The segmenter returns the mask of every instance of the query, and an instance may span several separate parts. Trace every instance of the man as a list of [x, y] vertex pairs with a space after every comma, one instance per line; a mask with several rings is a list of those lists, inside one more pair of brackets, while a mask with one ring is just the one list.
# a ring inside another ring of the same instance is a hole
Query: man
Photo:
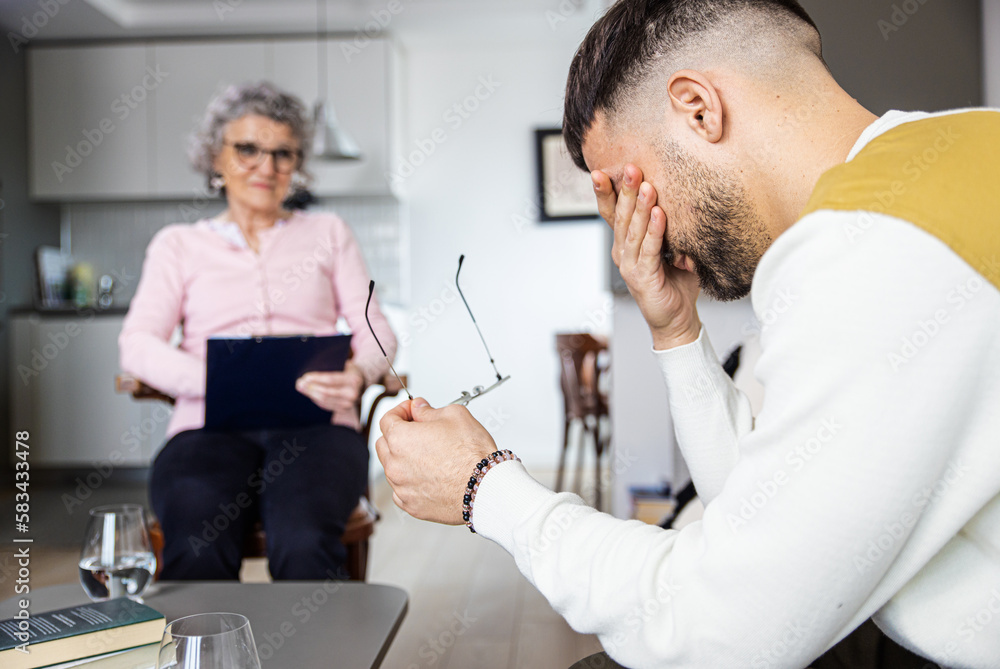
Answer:
[[[677, 438], [706, 509], [703, 520], [676, 532], [615, 519], [588, 508], [575, 495], [553, 493], [534, 481], [516, 461], [492, 466], [481, 481], [470, 512], [474, 530], [511, 551], [520, 569], [577, 631], [597, 633], [611, 657], [630, 667], [804, 667], [872, 616], [889, 638], [942, 667], [1000, 667], [1000, 188], [1000, 114], [990, 111], [872, 116], [837, 85], [822, 60], [819, 31], [795, 0], [621, 0], [593, 27], [571, 64], [563, 131], [577, 164], [591, 172], [602, 214], [614, 228], [613, 257], [648, 323], [667, 386]], [[476, 462], [497, 449], [488, 433], [461, 407], [434, 409], [417, 400], [402, 404], [383, 420], [378, 450], [399, 506], [421, 519], [462, 523], [463, 494]], [[717, 299], [737, 299], [749, 293], [763, 328], [757, 376], [766, 388], [765, 406], [756, 420], [721, 368], [696, 315], [698, 286]]]

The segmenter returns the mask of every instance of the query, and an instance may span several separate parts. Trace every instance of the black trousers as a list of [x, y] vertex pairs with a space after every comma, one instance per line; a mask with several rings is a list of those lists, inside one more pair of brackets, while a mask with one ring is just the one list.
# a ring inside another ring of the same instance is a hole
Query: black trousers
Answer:
[[344, 564], [347, 552], [340, 540], [347, 520], [367, 485], [369, 452], [360, 434], [343, 426], [323, 425], [308, 428], [235, 432], [195, 430], [178, 433], [167, 442], [153, 464], [150, 487], [151, 504], [164, 529], [165, 540], [162, 580], [225, 580], [238, 578], [244, 540], [259, 518], [267, 534], [267, 554], [272, 578], [290, 580], [319, 580], [348, 577]]
[[[821, 657], [811, 663], [807, 669], [941, 669], [937, 664], [924, 660], [898, 645], [882, 633], [872, 621], [868, 620]], [[569, 669], [626, 669], [602, 652], [583, 659], [572, 665]]]
[[936, 663], [923, 659], [897, 644], [887, 636], [869, 619], [854, 631], [810, 665], [810, 669], [941, 669]]

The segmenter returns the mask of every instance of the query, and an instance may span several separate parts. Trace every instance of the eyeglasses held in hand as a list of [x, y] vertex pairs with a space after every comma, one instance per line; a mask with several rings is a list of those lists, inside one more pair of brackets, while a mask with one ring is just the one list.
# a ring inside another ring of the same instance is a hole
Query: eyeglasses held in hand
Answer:
[[[493, 357], [489, 350], [488, 346], [461, 288], [459, 284], [459, 277], [464, 260], [464, 254], [460, 256], [455, 282], [458, 292], [474, 324], [495, 372], [496, 381], [488, 386], [476, 386], [470, 391], [462, 391], [460, 397], [448, 404], [456, 404], [467, 405], [470, 401], [491, 391], [510, 379], [509, 375], [503, 376], [498, 370]], [[414, 399], [393, 367], [368, 318], [368, 310], [374, 290], [375, 282], [371, 280], [369, 288], [369, 295], [366, 307], [366, 320], [371, 332], [388, 363], [392, 372], [400, 382], [409, 399]]]
[[239, 142], [233, 143], [225, 142], [224, 144], [233, 147], [237, 162], [245, 169], [252, 169], [262, 164], [268, 156], [272, 156], [275, 171], [282, 174], [288, 174], [294, 172], [300, 165], [302, 158], [302, 151], [298, 149], [293, 149], [286, 147], [282, 147], [275, 149], [265, 149], [252, 142]]

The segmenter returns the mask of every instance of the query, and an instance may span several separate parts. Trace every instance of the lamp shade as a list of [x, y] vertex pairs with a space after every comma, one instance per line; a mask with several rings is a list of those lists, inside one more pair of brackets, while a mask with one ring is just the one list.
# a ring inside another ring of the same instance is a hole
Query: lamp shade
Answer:
[[359, 160], [362, 156], [360, 148], [355, 140], [339, 125], [333, 107], [326, 101], [321, 100], [316, 102], [314, 109], [314, 123], [315, 133], [313, 149], [314, 157], [327, 160]]

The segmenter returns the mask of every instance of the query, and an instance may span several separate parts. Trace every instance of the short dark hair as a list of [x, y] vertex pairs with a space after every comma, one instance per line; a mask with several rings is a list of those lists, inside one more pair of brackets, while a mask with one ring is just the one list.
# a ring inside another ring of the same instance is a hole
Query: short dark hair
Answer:
[[582, 170], [588, 170], [582, 151], [583, 137], [593, 124], [597, 111], [614, 111], [623, 90], [633, 87], [645, 78], [652, 62], [668, 53], [687, 38], [715, 27], [726, 17], [741, 11], [754, 11], [770, 14], [773, 18], [805, 22], [819, 35], [816, 24], [796, 0], [618, 0], [591, 29], [578, 50], [571, 64], [565, 96], [563, 133], [570, 155]]

